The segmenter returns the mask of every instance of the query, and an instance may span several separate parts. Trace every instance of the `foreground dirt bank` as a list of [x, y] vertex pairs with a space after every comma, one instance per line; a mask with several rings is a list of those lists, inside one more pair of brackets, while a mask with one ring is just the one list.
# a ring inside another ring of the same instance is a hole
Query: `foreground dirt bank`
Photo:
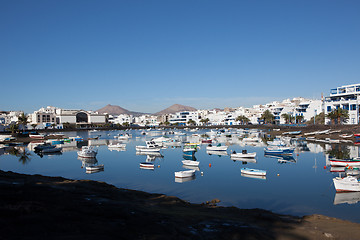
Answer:
[[259, 209], [245, 210], [232, 207], [219, 207], [208, 204], [191, 204], [175, 197], [117, 188], [105, 183], [86, 180], [73, 180], [57, 177], [48, 177], [37, 175], [26, 175], [9, 172], [0, 171], [0, 220], [0, 239], [359, 239], [360, 233], [360, 224], [353, 223], [320, 215], [312, 215], [301, 218], [277, 214]]

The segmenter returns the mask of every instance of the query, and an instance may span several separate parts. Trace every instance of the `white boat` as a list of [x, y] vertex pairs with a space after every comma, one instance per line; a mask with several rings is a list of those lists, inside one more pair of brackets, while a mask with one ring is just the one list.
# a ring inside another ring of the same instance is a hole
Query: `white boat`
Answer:
[[210, 144], [206, 147], [207, 152], [208, 151], [226, 151], [228, 148], [228, 146], [223, 146], [219, 144], [219, 145], [214, 146]]
[[249, 153], [245, 150], [244, 150], [240, 153], [236, 153], [234, 150], [233, 153], [230, 154], [230, 158], [254, 158], [256, 157], [256, 153], [257, 152]]
[[201, 162], [189, 160], [184, 160], [181, 162], [185, 165], [192, 166], [199, 166], [199, 163]]
[[94, 149], [90, 146], [83, 146], [81, 150], [77, 152], [78, 156], [84, 158], [95, 158], [97, 154], [97, 150]]
[[154, 164], [149, 162], [141, 162], [140, 164], [140, 168], [143, 169], [154, 169]]
[[266, 174], [266, 170], [251, 169], [249, 168], [242, 168], [241, 171], [241, 173], [246, 174], [252, 175], [265, 176]]
[[353, 176], [346, 176], [348, 177], [341, 178], [339, 177], [333, 178], [334, 185], [337, 192], [347, 192], [356, 191], [360, 191], [360, 180], [357, 178]]
[[241, 176], [249, 178], [259, 179], [264, 180], [266, 180], [266, 176], [264, 175], [251, 175], [249, 174], [241, 173]]
[[333, 166], [339, 166], [346, 167], [350, 166], [355, 167], [355, 166], [360, 167], [360, 160], [359, 158], [356, 158], [352, 159], [330, 159], [330, 165]]
[[146, 141], [146, 146], [136, 146], [136, 151], [145, 152], [159, 152], [161, 150], [162, 146], [157, 145], [154, 141]]
[[191, 177], [195, 175], [195, 171], [197, 170], [184, 170], [186, 171], [181, 171], [175, 172], [175, 178], [184, 178]]

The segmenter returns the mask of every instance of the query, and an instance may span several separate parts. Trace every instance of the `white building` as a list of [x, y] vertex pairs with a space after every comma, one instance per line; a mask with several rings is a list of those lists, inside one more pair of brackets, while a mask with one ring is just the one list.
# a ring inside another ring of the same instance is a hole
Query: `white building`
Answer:
[[190, 120], [195, 121], [196, 124], [199, 124], [199, 113], [196, 111], [185, 111], [181, 112], [178, 112], [174, 114], [171, 114], [170, 117], [169, 122], [172, 124], [186, 125]]
[[125, 123], [126, 123], [130, 124], [134, 122], [134, 119], [132, 115], [125, 114], [122, 114], [115, 116], [110, 120], [108, 121], [114, 124], [118, 124], [123, 125]]
[[16, 123], [18, 121], [18, 117], [25, 112], [19, 111], [3, 111], [1, 112], [0, 113], [0, 124], [7, 125], [11, 124], [12, 123]]
[[75, 124], [102, 124], [106, 123], [106, 115], [91, 111], [79, 110], [67, 110], [50, 106], [40, 109], [30, 115], [31, 124], [36, 124], [40, 125], [49, 126], [53, 124], [62, 124], [66, 123]]
[[[349, 116], [349, 120], [345, 123], [350, 124], [359, 124], [359, 106], [360, 84], [353, 84], [351, 85], [346, 85], [339, 87], [330, 90], [330, 96], [325, 98], [325, 114], [327, 114], [338, 108], [342, 108], [343, 109], [348, 110]], [[330, 123], [330, 119], [325, 118], [325, 123], [328, 124]]]

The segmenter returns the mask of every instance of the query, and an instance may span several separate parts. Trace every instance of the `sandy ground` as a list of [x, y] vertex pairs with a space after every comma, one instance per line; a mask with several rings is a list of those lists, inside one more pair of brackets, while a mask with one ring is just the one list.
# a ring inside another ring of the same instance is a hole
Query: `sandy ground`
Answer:
[[360, 224], [319, 215], [306, 216], [302, 218], [276, 214], [268, 211], [257, 209], [245, 210], [232, 207], [219, 207], [212, 203], [204, 204], [191, 204], [175, 197], [117, 188], [106, 183], [87, 180], [71, 180], [59, 177], [48, 177], [37, 175], [26, 175], [0, 171], [0, 222], [0, 239], [127, 239], [300, 239], [360, 239]]

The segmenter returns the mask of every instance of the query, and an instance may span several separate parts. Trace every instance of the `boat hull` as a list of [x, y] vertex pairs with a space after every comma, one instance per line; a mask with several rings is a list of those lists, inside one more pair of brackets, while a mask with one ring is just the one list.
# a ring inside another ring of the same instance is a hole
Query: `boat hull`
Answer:
[[262, 176], [266, 176], [266, 171], [264, 170], [252, 169], [246, 168], [242, 168], [241, 171], [241, 173], [251, 175]]
[[188, 171], [183, 171], [175, 172], [175, 178], [184, 178], [191, 177], [195, 174], [195, 170], [186, 170]]
[[333, 179], [334, 185], [337, 192], [352, 192], [356, 191], [356, 192], [360, 191], [360, 183], [356, 178], [352, 177], [347, 177], [343, 178], [337, 177]]

